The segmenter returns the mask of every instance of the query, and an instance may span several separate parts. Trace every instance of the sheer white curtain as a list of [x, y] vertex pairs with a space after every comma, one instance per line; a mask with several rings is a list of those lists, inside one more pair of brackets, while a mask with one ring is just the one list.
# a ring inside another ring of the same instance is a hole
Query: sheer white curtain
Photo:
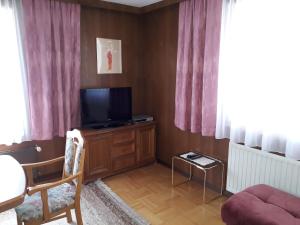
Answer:
[[223, 5], [219, 73], [217, 119], [216, 138], [229, 138], [235, 142], [242, 142], [249, 146], [261, 146], [263, 150], [285, 153], [287, 157], [294, 158], [300, 160], [300, 12], [300, 0], [224, 0]]
[[30, 139], [28, 104], [27, 98], [28, 94], [26, 82], [24, 63], [21, 41], [21, 38], [18, 21], [20, 1], [16, 0], [0, 0], [0, 80], [0, 106], [1, 104], [0, 113], [0, 144], [9, 144], [22, 142]]

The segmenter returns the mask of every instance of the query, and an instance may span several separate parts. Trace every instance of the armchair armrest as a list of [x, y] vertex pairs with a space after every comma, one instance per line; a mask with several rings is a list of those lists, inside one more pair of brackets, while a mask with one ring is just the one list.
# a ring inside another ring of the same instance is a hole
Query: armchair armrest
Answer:
[[64, 161], [65, 157], [63, 156], [53, 159], [41, 162], [25, 164], [20, 165], [23, 167], [23, 168], [26, 174], [28, 185], [28, 186], [32, 186], [34, 185], [33, 178], [32, 170], [35, 168], [39, 168], [38, 167], [50, 165], [61, 161]]
[[49, 189], [60, 185], [64, 183], [68, 183], [77, 178], [83, 173], [81, 172], [80, 172], [75, 175], [70, 176], [61, 180], [54, 182], [47, 183], [39, 185], [35, 185], [37, 186], [27, 188], [27, 194], [30, 195], [34, 194], [34, 193]]
[[23, 164], [22, 165], [23, 168], [25, 169], [30, 168], [34, 168], [43, 166], [50, 165], [57, 162], [62, 161], [66, 158], [63, 156], [53, 159], [45, 161], [35, 163]]

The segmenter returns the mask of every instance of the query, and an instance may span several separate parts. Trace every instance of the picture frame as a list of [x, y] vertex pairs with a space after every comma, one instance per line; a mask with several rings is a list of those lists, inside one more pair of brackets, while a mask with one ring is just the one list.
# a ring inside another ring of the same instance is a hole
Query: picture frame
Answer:
[[121, 40], [112, 39], [100, 38], [96, 38], [97, 58], [97, 74], [122, 74], [122, 51]]

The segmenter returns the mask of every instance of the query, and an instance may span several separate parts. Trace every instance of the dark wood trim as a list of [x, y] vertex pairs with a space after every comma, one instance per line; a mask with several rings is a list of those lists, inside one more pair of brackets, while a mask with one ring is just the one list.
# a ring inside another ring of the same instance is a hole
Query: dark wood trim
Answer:
[[117, 11], [123, 12], [125, 13], [140, 14], [141, 11], [140, 8], [126, 5], [115, 3], [107, 2], [100, 0], [59, 0], [62, 1], [72, 3], [76, 3], [81, 5], [90, 7], [99, 8]]
[[146, 6], [140, 8], [116, 3], [101, 1], [103, 0], [59, 0], [62, 1], [72, 3], [76, 3], [81, 5], [90, 7], [99, 8], [117, 11], [127, 13], [138, 14], [142, 14], [150, 12], [165, 7], [175, 4], [179, 3], [181, 1], [185, 1], [183, 0], [165, 0]]
[[166, 7], [171, 5], [176, 4], [182, 1], [185, 1], [183, 0], [164, 0], [160, 2], [159, 2], [140, 8], [140, 13], [142, 14], [150, 12], [156, 10]]

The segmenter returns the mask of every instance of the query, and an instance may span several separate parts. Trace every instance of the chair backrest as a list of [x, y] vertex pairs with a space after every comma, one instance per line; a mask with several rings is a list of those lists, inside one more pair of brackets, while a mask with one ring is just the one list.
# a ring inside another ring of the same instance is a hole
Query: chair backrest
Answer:
[[84, 157], [84, 149], [83, 147], [84, 141], [79, 130], [75, 129], [72, 131], [68, 131], [67, 133], [66, 142], [65, 153], [65, 157], [64, 172], [63, 177], [66, 177], [77, 174], [78, 172], [82, 172], [83, 171]]

